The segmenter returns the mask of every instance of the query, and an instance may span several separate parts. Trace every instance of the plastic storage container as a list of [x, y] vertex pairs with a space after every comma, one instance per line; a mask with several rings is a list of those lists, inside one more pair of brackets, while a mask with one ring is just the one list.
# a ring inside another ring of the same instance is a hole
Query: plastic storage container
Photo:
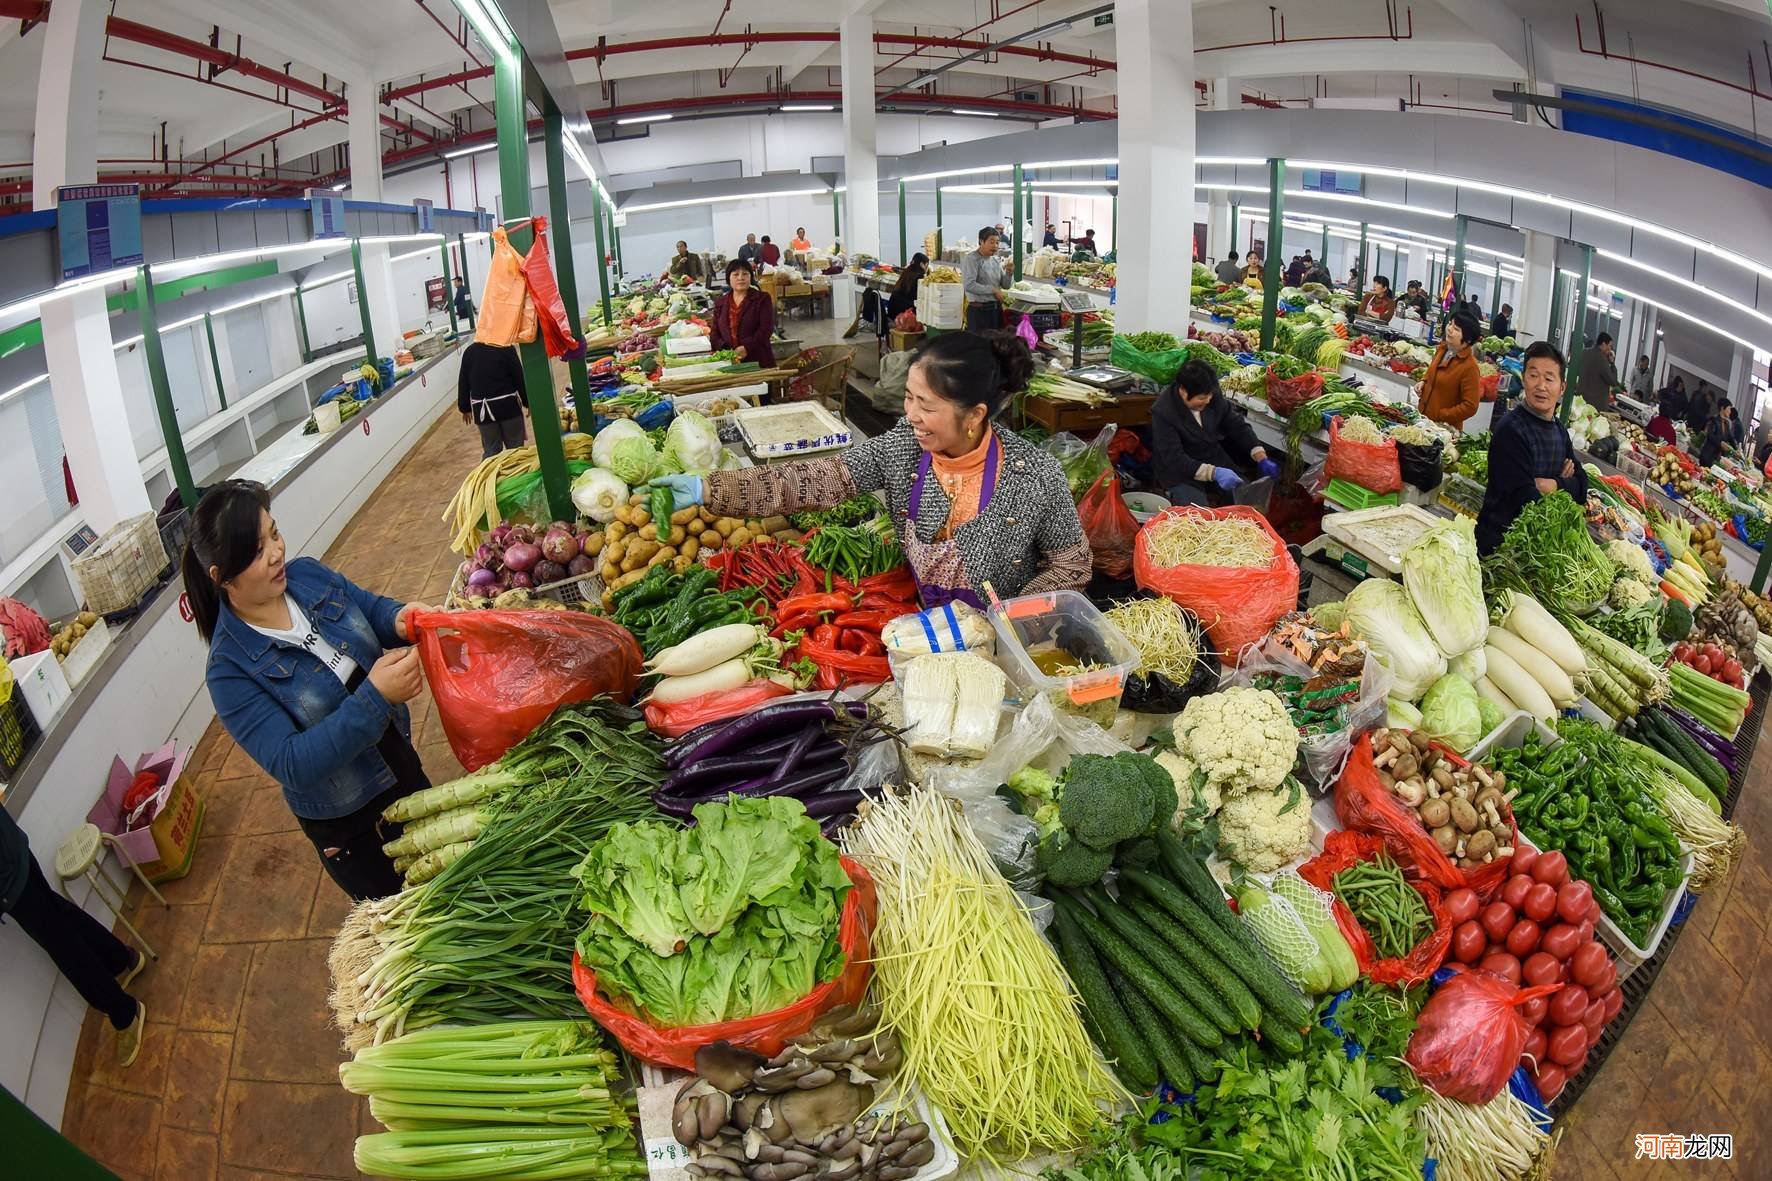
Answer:
[[[1088, 599], [1073, 590], [1006, 599], [989, 613], [998, 637], [997, 661], [1025, 698], [1046, 693], [1058, 709], [1086, 717], [1104, 727], [1110, 724], [1122, 698], [1126, 680], [1140, 659], [1140, 653]], [[1064, 654], [1063, 662], [1081, 670], [1070, 673], [1047, 673], [1038, 662], [1041, 653], [1056, 650]]]

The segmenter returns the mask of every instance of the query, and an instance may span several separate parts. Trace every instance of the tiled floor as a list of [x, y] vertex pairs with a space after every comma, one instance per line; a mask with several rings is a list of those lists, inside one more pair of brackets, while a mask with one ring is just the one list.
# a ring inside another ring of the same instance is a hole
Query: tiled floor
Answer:
[[[63, 1130], [77, 1144], [128, 1181], [259, 1181], [354, 1178], [351, 1143], [359, 1130], [376, 1130], [363, 1105], [336, 1084], [339, 1042], [327, 1021], [325, 952], [346, 908], [269, 779], [214, 726], [194, 756], [210, 815], [191, 875], [164, 888], [172, 909], [137, 905], [136, 920], [163, 957], [134, 988], [149, 1008], [150, 1026], [141, 1057], [127, 1072], [114, 1069], [109, 1028], [91, 1018], [83, 1032]], [[1772, 919], [1772, 741], [1758, 752], [1737, 818], [1755, 839], [1735, 876], [1703, 897], [1647, 1005], [1569, 1120], [1554, 1174], [1558, 1181], [1612, 1181], [1656, 1173], [1680, 1178], [1772, 1178], [1772, 988], [1760, 976]], [[456, 482], [477, 458], [477, 439], [447, 413], [347, 528], [325, 558], [361, 584], [398, 598], [438, 600], [454, 569], [439, 512]], [[1632, 1160], [1637, 1133], [1730, 1132], [1736, 1160], [1653, 1165]], [[414, 705], [415, 741], [434, 780], [460, 773], [427, 695]], [[842, 330], [818, 321], [820, 344]]]

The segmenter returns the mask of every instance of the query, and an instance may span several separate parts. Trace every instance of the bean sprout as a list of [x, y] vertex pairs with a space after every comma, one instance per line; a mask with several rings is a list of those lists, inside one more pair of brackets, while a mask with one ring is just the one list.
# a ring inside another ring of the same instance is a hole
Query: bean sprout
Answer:
[[1131, 600], [1119, 603], [1106, 612], [1106, 616], [1140, 652], [1140, 661], [1136, 671], [1140, 675], [1158, 674], [1178, 684], [1184, 684], [1191, 678], [1199, 656], [1198, 630], [1176, 603], [1170, 599], [1158, 597]]
[[1267, 567], [1273, 562], [1273, 541], [1263, 530], [1250, 520], [1234, 517], [1216, 518], [1192, 514], [1165, 517], [1149, 525], [1149, 552], [1164, 566], [1195, 565], [1223, 567]]

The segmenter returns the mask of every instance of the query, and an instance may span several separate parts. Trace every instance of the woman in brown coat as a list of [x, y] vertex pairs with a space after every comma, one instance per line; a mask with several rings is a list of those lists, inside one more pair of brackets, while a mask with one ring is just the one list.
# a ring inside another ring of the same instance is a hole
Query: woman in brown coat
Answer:
[[1480, 336], [1480, 327], [1468, 313], [1461, 311], [1452, 316], [1446, 328], [1443, 341], [1437, 350], [1424, 378], [1416, 388], [1419, 411], [1424, 417], [1457, 430], [1475, 413], [1481, 402], [1480, 387], [1481, 376], [1474, 347]]

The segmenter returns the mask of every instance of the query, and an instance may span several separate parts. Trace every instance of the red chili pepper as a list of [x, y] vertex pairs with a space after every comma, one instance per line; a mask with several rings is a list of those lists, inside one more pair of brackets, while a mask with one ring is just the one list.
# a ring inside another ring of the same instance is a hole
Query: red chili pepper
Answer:
[[841, 635], [839, 646], [844, 650], [859, 655], [865, 654], [864, 642], [867, 638], [864, 632], [850, 629], [843, 629]]
[[848, 611], [853, 605], [853, 596], [833, 593], [821, 594], [796, 595], [777, 602], [778, 611], [785, 613], [808, 612], [815, 613], [829, 611]]
[[885, 656], [884, 646], [878, 638], [865, 633], [861, 635], [862, 646], [859, 654], [870, 656]]
[[872, 610], [891, 611], [898, 615], [915, 612], [920, 609], [913, 600], [876, 591], [868, 591], [863, 593], [855, 605], [857, 610]]
[[881, 629], [904, 612], [876, 611], [864, 611], [858, 610], [837, 615], [831, 620], [836, 626], [859, 629], [871, 632], [877, 635]]
[[839, 629], [828, 623], [818, 625], [811, 630], [810, 637], [815, 644], [822, 647], [833, 648], [838, 644], [839, 636]]

